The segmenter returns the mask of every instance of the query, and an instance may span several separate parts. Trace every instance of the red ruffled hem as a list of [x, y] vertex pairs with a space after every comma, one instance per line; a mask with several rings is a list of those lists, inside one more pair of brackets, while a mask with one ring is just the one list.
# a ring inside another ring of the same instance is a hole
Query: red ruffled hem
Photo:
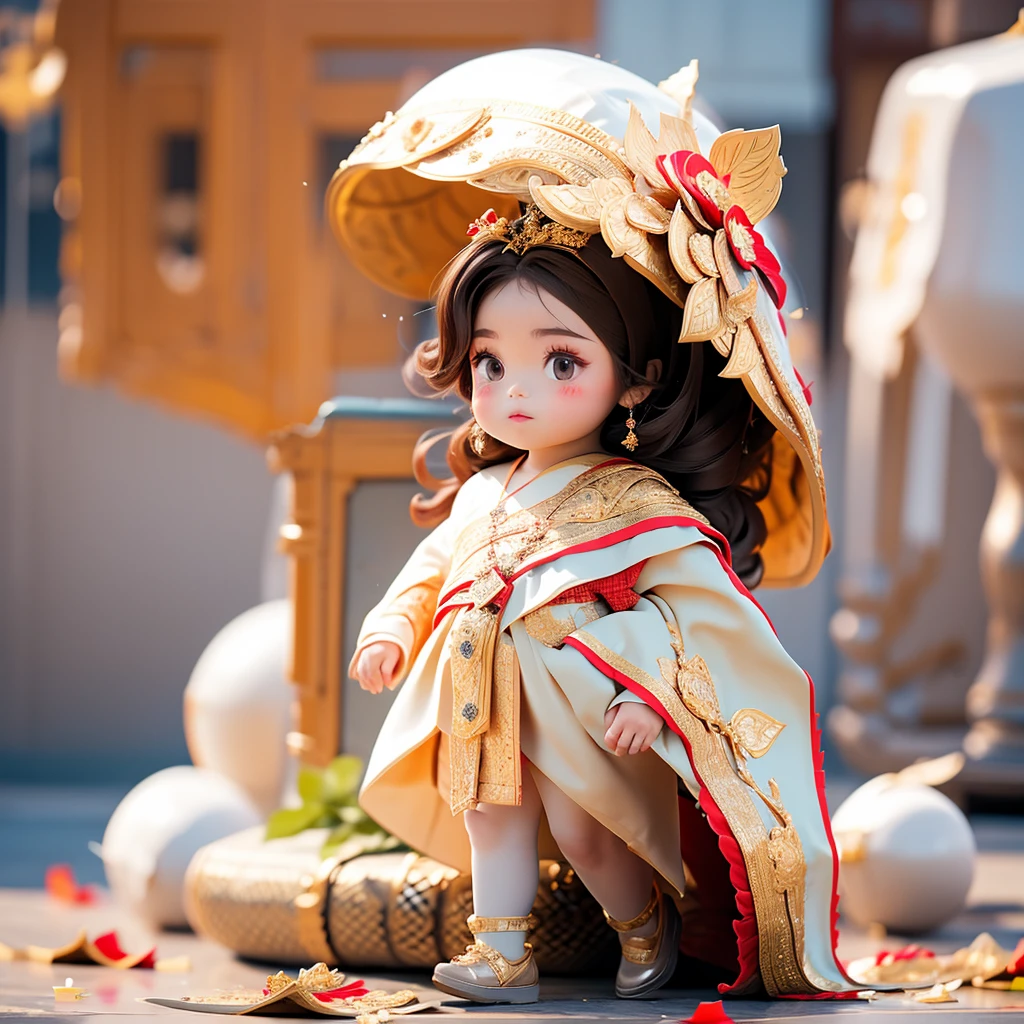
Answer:
[[[815, 690], [813, 681], [805, 669], [804, 674], [808, 686], [809, 719], [812, 762], [814, 766], [814, 779], [823, 826], [831, 850], [833, 867], [832, 894], [830, 909], [830, 931], [831, 953], [840, 976], [852, 986], [857, 986], [845, 971], [837, 956], [838, 934], [838, 889], [839, 857], [832, 831], [825, 790], [824, 757], [821, 740], [821, 734], [815, 704]], [[739, 593], [754, 604], [774, 631], [774, 626], [764, 609], [735, 573], [728, 561], [719, 555], [719, 561]], [[848, 998], [846, 993], [822, 993], [819, 998]], [[712, 550], [717, 552], [713, 545], [708, 545]]]

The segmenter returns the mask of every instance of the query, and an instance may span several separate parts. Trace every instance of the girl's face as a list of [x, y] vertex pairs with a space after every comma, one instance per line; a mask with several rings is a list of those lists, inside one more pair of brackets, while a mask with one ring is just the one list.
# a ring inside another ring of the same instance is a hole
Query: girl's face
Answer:
[[569, 444], [591, 436], [595, 440], [605, 420], [622, 395], [611, 354], [599, 338], [577, 313], [546, 291], [513, 280], [489, 293], [478, 308], [470, 353], [473, 369], [472, 411], [477, 422], [490, 435], [511, 446], [530, 452]]

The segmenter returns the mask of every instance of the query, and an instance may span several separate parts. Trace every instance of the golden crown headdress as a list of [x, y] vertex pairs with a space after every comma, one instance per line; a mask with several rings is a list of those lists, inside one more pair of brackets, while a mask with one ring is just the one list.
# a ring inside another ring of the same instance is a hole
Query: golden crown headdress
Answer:
[[549, 246], [577, 252], [587, 244], [593, 233], [568, 227], [545, 216], [535, 204], [530, 204], [521, 217], [513, 220], [498, 215], [492, 207], [470, 223], [466, 233], [475, 242], [497, 239], [507, 242], [503, 251], [511, 251], [521, 256], [532, 246]]

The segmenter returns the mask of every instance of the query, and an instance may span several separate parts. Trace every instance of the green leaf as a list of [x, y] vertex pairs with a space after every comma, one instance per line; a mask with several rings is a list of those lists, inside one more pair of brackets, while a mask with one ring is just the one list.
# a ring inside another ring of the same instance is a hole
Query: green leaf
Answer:
[[305, 767], [300, 767], [297, 780], [298, 792], [303, 804], [330, 802], [325, 796], [324, 773], [316, 769]]
[[337, 814], [341, 821], [354, 825], [363, 821], [367, 820], [366, 812], [357, 806], [342, 806], [335, 809]]
[[282, 809], [275, 812], [268, 819], [266, 828], [265, 839], [279, 838], [294, 835], [313, 826], [317, 819], [325, 812], [324, 805], [316, 803], [293, 809]]
[[322, 806], [322, 812], [314, 822], [311, 827], [320, 828], [331, 828], [337, 826], [340, 820], [336, 812], [331, 808]]
[[341, 844], [347, 841], [352, 835], [352, 826], [343, 823], [332, 829], [325, 840], [321, 852], [322, 856], [327, 856]]
[[363, 768], [362, 759], [352, 755], [340, 755], [332, 760], [323, 771], [323, 799], [330, 804], [336, 804], [353, 799], [357, 791]]

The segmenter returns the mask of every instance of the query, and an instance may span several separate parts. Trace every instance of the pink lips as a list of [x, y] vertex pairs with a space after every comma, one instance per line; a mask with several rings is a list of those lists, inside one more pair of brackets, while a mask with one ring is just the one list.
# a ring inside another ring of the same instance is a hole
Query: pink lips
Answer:
[[533, 419], [529, 416], [521, 413], [517, 413], [509, 416], [508, 418], [513, 421], [518, 422], [522, 422]]

